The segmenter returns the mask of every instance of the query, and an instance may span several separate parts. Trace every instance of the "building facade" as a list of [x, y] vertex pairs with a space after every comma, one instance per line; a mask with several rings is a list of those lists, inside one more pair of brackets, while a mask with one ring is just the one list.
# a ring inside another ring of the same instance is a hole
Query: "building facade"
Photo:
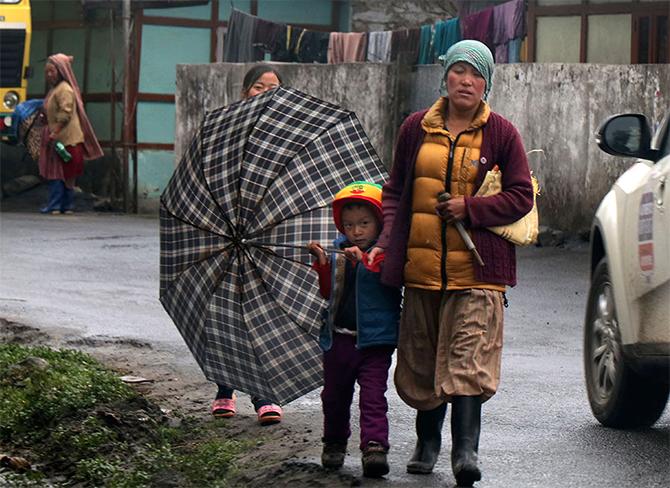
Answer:
[[[49, 54], [61, 52], [74, 56], [73, 67], [80, 86], [90, 120], [108, 156], [105, 162], [89, 164], [82, 182], [88, 191], [104, 195], [126, 195], [123, 205], [127, 210], [151, 211], [157, 206], [157, 198], [172, 174], [174, 161], [175, 107], [175, 88], [176, 68], [177, 64], [197, 64], [221, 61], [227, 22], [233, 8], [265, 19], [323, 31], [348, 31], [351, 27], [349, 2], [328, 0], [132, 0], [132, 17], [130, 47], [129, 86], [131, 105], [129, 113], [130, 136], [126, 142], [123, 137], [124, 46], [123, 42], [121, 0], [32, 0], [32, 10], [34, 28], [31, 61], [35, 73], [28, 86], [28, 98], [41, 98], [45, 95], [44, 64]], [[124, 141], [130, 151], [125, 169], [120, 155]]]
[[[176, 66], [180, 64], [204, 64], [221, 61], [227, 22], [233, 8], [269, 21], [329, 32], [389, 30], [418, 27], [452, 17], [465, 16], [506, 2], [499, 0], [406, 1], [329, 0], [131, 0], [132, 11], [128, 65], [124, 61], [126, 53], [122, 25], [121, 0], [32, 0], [33, 29], [31, 58], [34, 74], [28, 85], [28, 98], [42, 98], [46, 90], [43, 69], [48, 54], [63, 52], [74, 56], [74, 70], [80, 84], [89, 117], [107, 154], [106, 160], [88, 164], [82, 182], [83, 189], [97, 194], [115, 196], [117, 205], [131, 211], [154, 211], [158, 205], [158, 197], [172, 174], [175, 164], [174, 141], [178, 121], [175, 106]], [[597, 63], [620, 64], [668, 63], [670, 2], [663, 0], [618, 1], [614, 0], [526, 0], [525, 18], [527, 29], [523, 61], [541, 63]], [[124, 134], [124, 95], [128, 97], [127, 130]]]

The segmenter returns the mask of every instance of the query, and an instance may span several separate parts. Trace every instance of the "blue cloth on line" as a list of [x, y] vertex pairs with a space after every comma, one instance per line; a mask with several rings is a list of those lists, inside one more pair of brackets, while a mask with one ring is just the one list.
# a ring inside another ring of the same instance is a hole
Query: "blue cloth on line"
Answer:
[[433, 52], [435, 57], [438, 57], [446, 53], [449, 48], [450, 47], [461, 40], [460, 22], [458, 18], [454, 18], [444, 21], [438, 21], [435, 25], [435, 33], [433, 39]]
[[420, 29], [419, 54], [417, 64], [434, 64], [434, 57], [432, 49], [432, 25], [423, 25]]
[[509, 41], [508, 44], [508, 56], [507, 63], [517, 63], [521, 62], [520, 56], [521, 52], [522, 40], [521, 38], [517, 38]]

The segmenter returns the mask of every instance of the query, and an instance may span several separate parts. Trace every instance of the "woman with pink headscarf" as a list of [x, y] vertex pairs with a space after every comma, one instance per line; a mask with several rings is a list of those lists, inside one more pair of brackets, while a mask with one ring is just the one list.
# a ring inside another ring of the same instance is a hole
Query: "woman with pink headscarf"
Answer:
[[[50, 88], [44, 100], [44, 110], [46, 114], [47, 122], [43, 132], [39, 162], [40, 175], [49, 181], [49, 193], [47, 205], [39, 210], [43, 213], [72, 213], [74, 201], [74, 187], [76, 178], [83, 173], [84, 161], [102, 157], [103, 153], [86, 114], [78, 85], [71, 66], [73, 57], [59, 53], [49, 57], [45, 66], [45, 78]], [[71, 157], [63, 157], [62, 146]]]

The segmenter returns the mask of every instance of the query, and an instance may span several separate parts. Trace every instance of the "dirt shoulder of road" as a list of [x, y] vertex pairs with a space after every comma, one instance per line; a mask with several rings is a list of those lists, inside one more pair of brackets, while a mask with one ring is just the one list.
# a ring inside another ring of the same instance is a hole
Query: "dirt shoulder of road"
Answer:
[[147, 343], [108, 337], [80, 338], [58, 330], [45, 331], [26, 325], [0, 319], [0, 342], [32, 346], [75, 349], [88, 353], [120, 376], [130, 375], [143, 378], [150, 381], [133, 384], [133, 388], [149, 401], [162, 409], [173, 425], [179, 426], [181, 422], [195, 422], [202, 426], [202, 443], [215, 435], [223, 435], [256, 445], [235, 460], [237, 471], [228, 486], [250, 487], [289, 486], [296, 488], [321, 487], [358, 486], [362, 481], [351, 474], [324, 470], [319, 464], [320, 448], [321, 418], [314, 419], [313, 412], [292, 412], [278, 425], [262, 427], [257, 422], [255, 413], [244, 396], [238, 400], [238, 414], [232, 419], [213, 419], [208, 412], [215, 386], [201, 378], [177, 369], [172, 353], [159, 350]]

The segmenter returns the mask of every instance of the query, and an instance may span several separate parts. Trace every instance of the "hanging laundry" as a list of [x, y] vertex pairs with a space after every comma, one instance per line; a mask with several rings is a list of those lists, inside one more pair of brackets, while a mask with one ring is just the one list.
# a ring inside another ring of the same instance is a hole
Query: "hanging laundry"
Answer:
[[392, 31], [391, 38], [391, 62], [399, 60], [403, 63], [412, 65], [416, 64], [418, 54], [420, 30], [418, 29], [401, 29], [403, 30]]
[[515, 63], [524, 62], [525, 59], [522, 55], [522, 51], [523, 43], [521, 38], [520, 38], [510, 40], [507, 44], [508, 48], [508, 63]]
[[429, 25], [424, 25], [420, 27], [419, 53], [417, 64], [434, 64], [434, 57], [432, 47], [433, 30], [433, 26]]
[[525, 7], [524, 0], [513, 0], [494, 7], [493, 10], [493, 29], [492, 40], [495, 45], [505, 44], [514, 39], [524, 37], [526, 33], [525, 14]]
[[253, 39], [253, 46], [267, 53], [273, 54], [281, 48], [280, 39], [285, 30], [286, 26], [285, 25], [258, 18], [256, 22], [256, 27]]
[[331, 32], [328, 47], [328, 63], [364, 62], [365, 60], [367, 41], [367, 37], [366, 33], [359, 33], [353, 32], [349, 33]]
[[493, 41], [492, 32], [493, 6], [465, 17], [460, 20], [462, 39], [471, 39], [478, 40], [487, 45], [492, 52], [495, 50]]
[[279, 35], [277, 39], [278, 48], [272, 56], [272, 61], [291, 62], [297, 62], [297, 55], [296, 48], [301, 35], [304, 29], [285, 24], [283, 31]]
[[295, 49], [297, 61], [303, 63], [326, 63], [328, 50], [329, 46], [330, 32], [325, 32], [304, 30], [300, 34], [297, 41]]
[[509, 49], [508, 42], [504, 44], [499, 44], [495, 46], [494, 59], [496, 64], [503, 63], [508, 63], [508, 53]]
[[411, 49], [412, 54], [411, 59], [414, 59], [413, 64], [417, 64], [419, 55], [421, 30], [418, 28], [409, 29], [409, 42]]
[[368, 62], [376, 62], [387, 63], [391, 61], [392, 31], [384, 31], [382, 32], [372, 32], [368, 33], [368, 46], [366, 58]]
[[445, 21], [438, 21], [435, 25], [435, 32], [433, 38], [433, 53], [436, 58], [446, 53], [449, 48], [452, 45], [461, 40], [461, 30], [459, 18], [453, 18]]
[[223, 60], [226, 62], [251, 62], [263, 59], [263, 54], [261, 50], [253, 46], [257, 18], [233, 8], [228, 23], [228, 28], [224, 42], [224, 56]]

